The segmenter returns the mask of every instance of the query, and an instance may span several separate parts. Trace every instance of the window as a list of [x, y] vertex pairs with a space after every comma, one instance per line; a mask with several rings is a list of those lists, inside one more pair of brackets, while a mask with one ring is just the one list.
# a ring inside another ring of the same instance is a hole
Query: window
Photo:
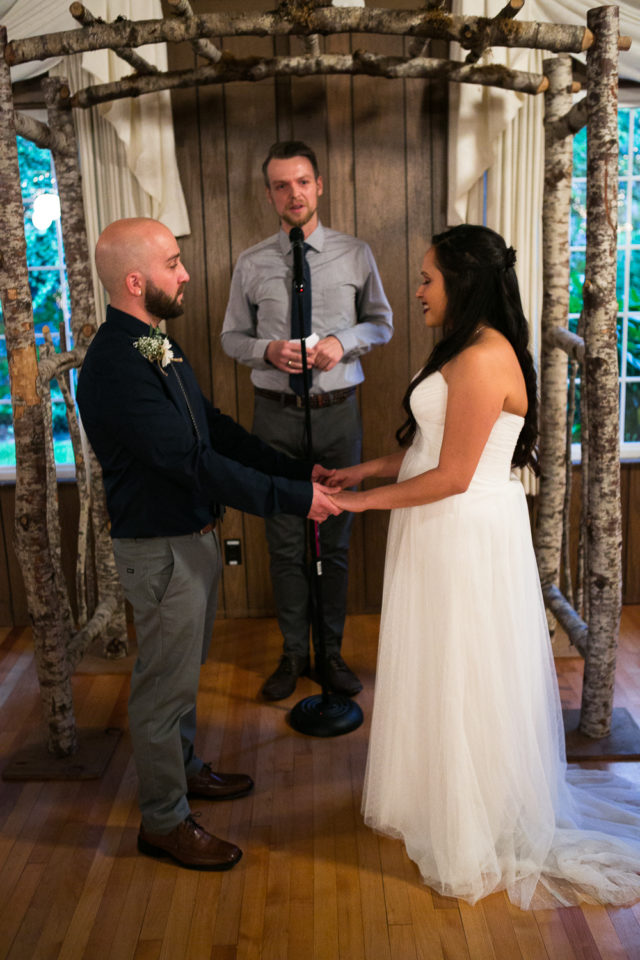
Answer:
[[[28, 270], [37, 345], [44, 343], [43, 326], [49, 327], [57, 351], [71, 345], [69, 296], [65, 270], [59, 205], [54, 168], [50, 151], [38, 147], [18, 136], [18, 150], [25, 219]], [[0, 476], [13, 477], [15, 473], [15, 449], [4, 322], [0, 306]], [[64, 404], [56, 381], [52, 385], [52, 411], [55, 455], [59, 474], [73, 475], [74, 470], [73, 451], [69, 437]]]
[[[640, 457], [640, 108], [629, 107], [619, 109], [619, 170], [617, 272], [618, 328], [618, 353], [620, 396], [620, 445], [622, 458]], [[587, 150], [586, 127], [574, 137], [573, 152], [573, 180], [570, 234], [570, 328], [575, 331], [582, 306], [582, 288], [585, 276], [586, 234], [586, 170]], [[579, 416], [576, 416], [572, 438], [577, 442], [580, 438]], [[577, 405], [579, 409], [579, 383], [577, 389]]]

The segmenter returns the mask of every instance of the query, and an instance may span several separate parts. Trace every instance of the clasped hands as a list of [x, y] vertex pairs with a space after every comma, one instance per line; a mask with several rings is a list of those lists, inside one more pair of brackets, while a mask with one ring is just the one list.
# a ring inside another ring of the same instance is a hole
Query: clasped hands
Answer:
[[363, 478], [360, 469], [360, 465], [341, 469], [328, 469], [319, 464], [315, 464], [313, 468], [311, 478], [313, 486], [313, 499], [307, 518], [321, 523], [331, 515], [338, 515], [345, 509], [354, 511], [357, 506], [349, 501], [353, 495], [350, 491], [345, 489], [359, 484]]
[[[302, 360], [302, 350], [300, 340], [274, 340], [269, 342], [264, 355], [266, 360], [273, 366], [282, 371], [291, 374], [301, 374], [303, 369]], [[333, 335], [329, 336], [318, 341], [316, 345], [306, 350], [307, 366], [308, 370], [314, 368], [327, 372], [331, 370], [342, 358], [344, 351], [339, 339]]]

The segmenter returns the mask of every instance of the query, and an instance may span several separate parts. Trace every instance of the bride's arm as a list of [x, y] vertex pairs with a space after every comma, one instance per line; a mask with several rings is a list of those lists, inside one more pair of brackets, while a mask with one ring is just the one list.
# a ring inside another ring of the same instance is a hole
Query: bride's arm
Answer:
[[504, 404], [506, 389], [500, 362], [500, 354], [488, 347], [478, 345], [462, 352], [447, 368], [448, 396], [443, 439], [438, 467], [401, 482], [358, 492], [345, 491], [331, 496], [341, 509], [357, 512], [369, 509], [392, 509], [415, 506], [436, 501], [465, 491], [468, 487], [492, 428]]

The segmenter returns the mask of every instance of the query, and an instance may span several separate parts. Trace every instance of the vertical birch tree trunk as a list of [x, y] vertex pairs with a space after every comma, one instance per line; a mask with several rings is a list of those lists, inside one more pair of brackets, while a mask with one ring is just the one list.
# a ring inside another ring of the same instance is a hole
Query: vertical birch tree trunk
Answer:
[[567, 387], [568, 360], [566, 352], [555, 346], [552, 335], [555, 326], [565, 326], [569, 307], [569, 225], [572, 171], [572, 137], [557, 138], [552, 133], [552, 123], [568, 113], [572, 103], [571, 89], [572, 79], [571, 59], [566, 55], [544, 61], [543, 69], [550, 83], [545, 95], [545, 156], [543, 214], [543, 305], [541, 321], [540, 392], [540, 482], [536, 538], [536, 555], [543, 589], [558, 582], [561, 556], [563, 507], [566, 481], [565, 466]]
[[576, 380], [580, 366], [577, 361], [572, 359], [569, 363], [569, 378], [566, 423], [565, 458], [565, 490], [563, 506], [562, 555], [562, 571], [564, 575], [565, 595], [569, 604], [576, 609], [574, 597], [571, 557], [571, 517], [572, 477], [572, 432], [575, 418], [576, 402]]
[[[97, 328], [93, 288], [89, 269], [90, 255], [87, 238], [76, 135], [70, 102], [70, 92], [67, 82], [59, 78], [45, 78], [42, 83], [53, 143], [52, 150], [60, 199], [66, 267], [70, 293], [74, 352], [78, 354], [78, 367]], [[127, 637], [124, 599], [115, 566], [100, 467], [95, 457], [91, 457], [87, 473], [90, 495], [90, 516], [94, 541], [97, 590], [96, 604], [107, 604], [112, 611], [105, 637], [105, 653], [114, 659], [127, 653]], [[86, 537], [81, 534], [79, 541], [79, 563], [83, 563], [86, 556]], [[85, 603], [90, 617], [95, 610]], [[72, 658], [71, 666], [75, 665], [78, 650]]]
[[621, 610], [621, 523], [619, 445], [619, 397], [617, 351], [616, 251], [617, 235], [618, 143], [617, 86], [619, 20], [617, 7], [602, 7], [588, 11], [588, 24], [596, 40], [587, 53], [588, 150], [587, 155], [587, 244], [584, 295], [585, 342], [586, 351], [584, 369], [588, 387], [589, 450], [588, 507], [586, 530], [588, 563], [589, 634], [584, 676], [580, 729], [583, 734], [596, 738], [607, 736], [611, 729], [618, 629]]
[[[581, 467], [580, 471], [581, 501], [580, 526], [578, 549], [578, 559], [576, 577], [578, 585], [576, 595], [576, 608], [585, 622], [589, 623], [589, 603], [587, 579], [587, 571], [589, 567], [587, 551], [586, 518], [589, 512], [588, 498], [589, 494], [589, 407], [588, 383], [584, 372], [585, 368], [583, 359], [581, 378], [580, 412], [581, 416]], [[584, 309], [579, 317], [577, 333], [585, 340], [584, 314]]]
[[66, 666], [66, 636], [59, 610], [55, 570], [50, 553], [47, 531], [45, 432], [43, 405], [37, 387], [37, 355], [26, 256], [26, 247], [10, 73], [5, 58], [6, 30], [0, 27], [0, 201], [3, 211], [3, 240], [0, 294], [4, 315], [11, 389], [17, 464], [16, 477], [14, 542], [24, 581], [33, 634], [35, 657], [50, 751], [61, 756], [70, 755], [77, 748], [70, 679]]
[[46, 484], [45, 495], [47, 507], [47, 534], [49, 553], [54, 571], [54, 577], [58, 594], [58, 614], [63, 637], [70, 637], [74, 626], [68, 588], [64, 574], [62, 560], [62, 544], [52, 419], [51, 385], [49, 379], [42, 377], [41, 372], [43, 361], [56, 354], [49, 326], [43, 326], [44, 343], [39, 347], [38, 376], [37, 387], [43, 409], [45, 442], [44, 453], [46, 469]]

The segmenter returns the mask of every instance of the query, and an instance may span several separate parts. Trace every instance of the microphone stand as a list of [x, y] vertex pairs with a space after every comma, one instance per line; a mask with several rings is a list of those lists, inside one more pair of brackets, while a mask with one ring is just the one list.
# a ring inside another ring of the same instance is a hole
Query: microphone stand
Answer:
[[[313, 591], [315, 598], [312, 632], [316, 638], [316, 649], [319, 653], [322, 694], [310, 696], [299, 701], [291, 710], [288, 719], [291, 726], [299, 732], [312, 736], [331, 737], [349, 733], [363, 723], [363, 714], [359, 705], [345, 695], [330, 692], [328, 687], [324, 630], [322, 582], [322, 567], [319, 521], [309, 521], [309, 532]], [[309, 376], [307, 361], [304, 315], [303, 234], [301, 228], [293, 228], [290, 234], [294, 255], [293, 297], [297, 300], [299, 329], [302, 356], [306, 454], [310, 462], [315, 462], [313, 446], [310, 407]]]

